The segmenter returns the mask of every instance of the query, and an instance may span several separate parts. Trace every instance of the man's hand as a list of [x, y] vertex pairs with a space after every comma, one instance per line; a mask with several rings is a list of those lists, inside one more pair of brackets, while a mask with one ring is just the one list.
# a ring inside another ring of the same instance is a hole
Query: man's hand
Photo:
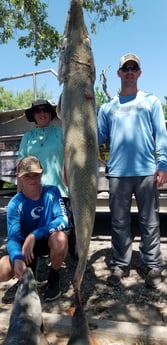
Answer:
[[34, 234], [29, 234], [26, 238], [22, 247], [22, 254], [24, 257], [25, 261], [27, 265], [31, 263], [34, 258], [33, 250], [35, 243], [35, 238]]
[[157, 187], [161, 187], [162, 186], [166, 183], [167, 183], [167, 172], [165, 171], [163, 171], [157, 170], [155, 174], [155, 180], [157, 184]]
[[19, 259], [16, 259], [14, 262], [14, 274], [16, 278], [20, 280], [22, 277], [24, 271], [26, 267], [26, 265], [24, 261]]

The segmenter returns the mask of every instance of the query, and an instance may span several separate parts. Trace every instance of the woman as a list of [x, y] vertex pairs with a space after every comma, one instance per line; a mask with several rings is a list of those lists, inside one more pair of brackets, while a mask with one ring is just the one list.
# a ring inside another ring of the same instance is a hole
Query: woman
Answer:
[[[18, 154], [18, 160], [26, 156], [33, 155], [37, 157], [40, 161], [44, 169], [44, 172], [42, 178], [42, 184], [47, 184], [54, 185], [58, 187], [63, 198], [64, 197], [68, 197], [68, 191], [67, 187], [63, 184], [62, 180], [63, 158], [63, 147], [62, 132], [62, 128], [51, 124], [51, 122], [56, 116], [56, 112], [54, 108], [47, 100], [42, 100], [40, 99], [33, 102], [31, 107], [26, 110], [25, 113], [26, 117], [29, 122], [35, 122], [35, 127], [25, 133], [21, 141]], [[19, 181], [18, 182], [18, 190], [22, 189], [21, 188]]]

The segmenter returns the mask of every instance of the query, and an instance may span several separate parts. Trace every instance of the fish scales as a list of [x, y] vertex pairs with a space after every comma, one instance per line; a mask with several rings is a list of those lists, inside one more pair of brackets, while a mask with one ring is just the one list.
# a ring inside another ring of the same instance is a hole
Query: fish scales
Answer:
[[23, 274], [22, 280], [20, 281], [18, 289], [16, 294], [12, 311], [9, 322], [9, 327], [3, 345], [46, 345], [48, 344], [41, 331], [42, 327], [42, 310], [39, 296], [37, 291], [36, 282], [33, 274], [30, 268], [26, 268]]
[[59, 71], [58, 76], [60, 84], [64, 83], [61, 98], [61, 115], [63, 132], [65, 164], [65, 179], [69, 189], [69, 193], [74, 219], [76, 235], [77, 251], [79, 258], [78, 264], [74, 276], [74, 288], [79, 292], [85, 270], [90, 240], [92, 233], [94, 223], [97, 195], [97, 118], [95, 108], [94, 81], [95, 81], [95, 66], [88, 33], [87, 29], [85, 25], [82, 7], [82, 1], [76, 0], [72, 0], [69, 10], [62, 43], [62, 48], [59, 61]]

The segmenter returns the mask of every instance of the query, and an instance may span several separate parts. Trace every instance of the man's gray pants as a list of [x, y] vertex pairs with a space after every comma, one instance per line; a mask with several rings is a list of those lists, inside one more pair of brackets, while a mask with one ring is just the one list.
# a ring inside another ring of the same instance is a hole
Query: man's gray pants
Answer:
[[138, 216], [141, 238], [140, 246], [139, 248], [141, 259], [144, 265], [149, 268], [162, 269], [162, 260], [160, 248], [160, 232], [158, 208], [159, 204], [157, 187], [153, 176], [148, 176], [140, 177], [110, 177], [109, 184], [109, 204], [111, 212], [112, 236], [112, 242], [113, 264], [114, 266], [125, 267], [129, 267], [132, 255], [132, 246], [131, 223], [131, 216], [130, 212], [133, 193], [135, 197], [138, 209]]

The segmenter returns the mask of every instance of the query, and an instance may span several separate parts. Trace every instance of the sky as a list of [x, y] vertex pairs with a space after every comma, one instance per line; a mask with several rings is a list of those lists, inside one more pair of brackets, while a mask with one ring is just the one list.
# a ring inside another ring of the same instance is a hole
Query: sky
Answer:
[[[131, 52], [137, 54], [141, 61], [142, 74], [138, 82], [138, 87], [144, 91], [153, 93], [160, 98], [161, 102], [165, 102], [164, 98], [167, 94], [167, 41], [166, 37], [167, 33], [167, 22], [166, 18], [167, 12], [167, 0], [130, 0], [129, 3], [133, 8], [135, 12], [128, 21], [124, 22], [118, 17], [114, 17], [105, 23], [98, 25], [96, 34], [91, 34], [89, 29], [90, 27], [90, 19], [88, 15], [85, 15], [85, 21], [91, 40], [91, 45], [94, 57], [96, 69], [96, 77], [95, 86], [102, 88], [100, 77], [103, 69], [107, 69], [107, 85], [110, 95], [113, 96], [117, 93], [120, 87], [120, 80], [117, 75], [117, 71], [119, 63], [120, 57], [125, 54]], [[48, 59], [37, 66], [34, 65], [34, 60], [26, 57], [26, 50], [20, 50], [17, 46], [16, 40], [12, 40], [6, 45], [0, 45], [1, 62], [0, 67], [0, 79], [43, 70], [52, 69], [58, 73], [58, 60], [54, 63]], [[63, 33], [69, 7], [70, 0], [44, 0], [49, 4], [48, 13], [48, 22], [55, 27], [61, 33]], [[51, 73], [37, 75], [37, 88], [43, 88], [50, 96], [50, 100], [56, 103], [62, 90], [56, 77]], [[10, 81], [0, 82], [0, 86], [3, 86], [7, 90], [12, 90], [15, 95], [18, 91], [23, 91], [29, 88], [33, 91], [33, 77], [27, 77]]]

